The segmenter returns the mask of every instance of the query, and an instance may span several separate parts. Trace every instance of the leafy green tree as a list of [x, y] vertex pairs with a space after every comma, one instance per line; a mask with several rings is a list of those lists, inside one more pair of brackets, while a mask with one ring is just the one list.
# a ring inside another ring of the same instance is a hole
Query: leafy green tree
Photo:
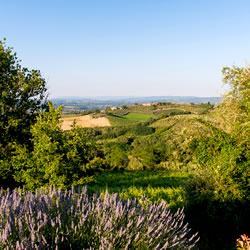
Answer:
[[148, 137], [144, 136], [136, 138], [132, 144], [133, 149], [132, 154], [132, 156], [138, 159], [145, 169], [152, 169], [156, 167], [160, 162], [166, 160], [165, 151], [167, 151], [166, 149], [166, 145], [162, 144], [161, 143], [160, 138], [157, 137], [159, 136], [152, 136]]
[[129, 161], [128, 156], [129, 146], [125, 144], [115, 143], [107, 143], [104, 147], [104, 151], [106, 160], [109, 166], [113, 169], [123, 169], [127, 168]]
[[112, 111], [111, 107], [107, 106], [105, 109], [105, 114], [109, 115]]
[[99, 157], [97, 148], [93, 144], [86, 141], [84, 131], [78, 127], [74, 127], [69, 132], [62, 132], [60, 119], [61, 115], [61, 107], [55, 109], [49, 101], [49, 112], [42, 112], [41, 111], [36, 123], [31, 127], [32, 136], [33, 150], [31, 151], [17, 145], [16, 153], [12, 158], [12, 164], [15, 170], [15, 179], [18, 183], [22, 183], [27, 189], [34, 189], [43, 186], [55, 185], [55, 186], [63, 188], [86, 183], [93, 180], [93, 175], [96, 171], [101, 169], [105, 163]]
[[127, 105], [123, 105], [122, 104], [121, 109], [124, 110], [128, 109], [128, 106]]
[[16, 149], [16, 144], [31, 148], [32, 144], [30, 140], [31, 136], [30, 128], [35, 122], [38, 115], [41, 110], [46, 110], [47, 106], [46, 101], [47, 96], [46, 92], [47, 90], [45, 81], [38, 70], [29, 70], [21, 66], [17, 57], [12, 48], [6, 46], [5, 39], [0, 42], [0, 181], [1, 185], [9, 184], [7, 186], [13, 186], [13, 169], [9, 161]]
[[30, 189], [45, 185], [46, 183], [53, 184], [58, 186], [59, 183], [64, 183], [65, 179], [62, 169], [64, 168], [64, 164], [63, 160], [64, 156], [63, 151], [63, 143], [64, 139], [59, 120], [61, 113], [61, 107], [57, 109], [53, 108], [51, 103], [49, 103], [49, 112], [41, 112], [38, 118], [36, 123], [32, 126], [31, 130], [32, 136], [33, 150], [29, 151], [27, 148], [19, 147], [15, 156], [12, 160], [13, 166], [16, 170], [15, 174], [15, 178], [17, 182], [24, 183], [26, 187]]
[[233, 66], [232, 68], [226, 67], [222, 69], [224, 84], [229, 85], [229, 91], [224, 95], [222, 104], [220, 106], [222, 114], [231, 132], [235, 133], [240, 139], [242, 143], [247, 143], [247, 140], [249, 140], [249, 131], [250, 123], [249, 125], [250, 105], [250, 66], [248, 65], [245, 67], [239, 67]]
[[30, 136], [30, 127], [35, 122], [40, 110], [45, 110], [47, 106], [46, 103], [47, 92], [45, 80], [41, 76], [40, 71], [36, 70], [29, 70], [20, 65], [20, 61], [10, 47], [6, 47], [5, 40], [0, 41], [0, 135], [1, 133], [0, 144], [4, 147], [10, 142], [27, 143]]
[[[201, 236], [202, 241], [209, 245], [213, 240], [215, 234], [219, 240], [216, 246], [211, 245], [210, 249], [224, 248], [231, 249], [234, 242], [229, 240], [240, 234], [249, 230], [249, 201], [250, 197], [249, 184], [250, 177], [249, 174], [249, 111], [250, 107], [249, 103], [250, 93], [250, 68], [248, 64], [246, 67], [227, 67], [222, 70], [224, 83], [229, 86], [229, 88], [217, 110], [224, 119], [220, 128], [214, 126], [208, 122], [202, 122], [212, 130], [210, 134], [194, 138], [190, 141], [189, 146], [194, 162], [199, 163], [200, 167], [196, 169], [186, 183], [187, 205], [187, 217], [193, 228], [197, 227]], [[209, 222], [201, 225], [200, 221], [205, 221]], [[188, 215], [195, 213], [195, 217]], [[202, 244], [199, 248], [203, 249]]]

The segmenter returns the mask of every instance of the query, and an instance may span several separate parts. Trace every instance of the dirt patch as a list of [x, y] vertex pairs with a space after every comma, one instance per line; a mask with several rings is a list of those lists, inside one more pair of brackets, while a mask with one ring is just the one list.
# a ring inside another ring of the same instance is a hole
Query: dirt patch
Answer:
[[62, 124], [62, 129], [65, 130], [70, 130], [74, 120], [76, 120], [76, 124], [79, 126], [84, 127], [96, 127], [111, 126], [111, 125], [108, 119], [104, 117], [97, 118], [93, 118], [89, 115], [84, 115], [86, 116], [82, 116], [68, 117], [62, 118], [63, 123]]

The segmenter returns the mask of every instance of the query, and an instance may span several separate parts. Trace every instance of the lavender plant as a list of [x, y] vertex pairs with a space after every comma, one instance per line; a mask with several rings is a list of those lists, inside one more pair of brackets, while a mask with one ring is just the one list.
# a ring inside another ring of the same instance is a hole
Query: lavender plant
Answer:
[[135, 200], [127, 200], [119, 199], [117, 194], [109, 195], [107, 191], [104, 197], [97, 194], [89, 197], [85, 188], [81, 191], [79, 187], [76, 193], [73, 187], [70, 191], [63, 191], [54, 187], [47, 189], [43, 189], [37, 190], [33, 193], [29, 191], [20, 190], [8, 191], [0, 190], [0, 249], [9, 249], [190, 249], [194, 247], [199, 239], [196, 234], [190, 235], [190, 229], [187, 224], [183, 224], [184, 216], [183, 209], [179, 209], [175, 214], [171, 213], [166, 203], [162, 202], [159, 204], [151, 204], [146, 201], [142, 204]]

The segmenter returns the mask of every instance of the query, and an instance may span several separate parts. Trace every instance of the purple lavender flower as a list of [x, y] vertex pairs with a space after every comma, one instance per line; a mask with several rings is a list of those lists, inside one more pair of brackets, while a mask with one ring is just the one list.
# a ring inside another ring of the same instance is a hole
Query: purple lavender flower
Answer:
[[81, 192], [79, 187], [76, 193], [73, 187], [70, 191], [63, 191], [54, 187], [48, 189], [44, 188], [37, 190], [33, 193], [19, 189], [12, 192], [0, 190], [0, 249], [99, 249], [171, 249], [175, 248], [182, 249], [190, 249], [194, 247], [198, 240], [197, 234], [189, 235], [190, 229], [187, 224], [183, 225], [184, 217], [183, 209], [179, 209], [175, 214], [171, 213], [166, 203], [162, 202], [159, 204], [151, 204], [146, 201], [146, 197], [142, 205], [137, 200], [127, 200], [119, 199], [117, 194], [110, 195], [107, 191], [104, 197], [96, 194], [89, 198], [85, 187]]

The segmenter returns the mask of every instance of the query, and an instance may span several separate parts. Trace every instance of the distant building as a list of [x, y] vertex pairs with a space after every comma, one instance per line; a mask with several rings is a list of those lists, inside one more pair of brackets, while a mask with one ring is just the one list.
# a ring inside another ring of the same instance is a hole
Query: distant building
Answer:
[[157, 105], [157, 103], [144, 103], [141, 105], [146, 106], [150, 106]]

